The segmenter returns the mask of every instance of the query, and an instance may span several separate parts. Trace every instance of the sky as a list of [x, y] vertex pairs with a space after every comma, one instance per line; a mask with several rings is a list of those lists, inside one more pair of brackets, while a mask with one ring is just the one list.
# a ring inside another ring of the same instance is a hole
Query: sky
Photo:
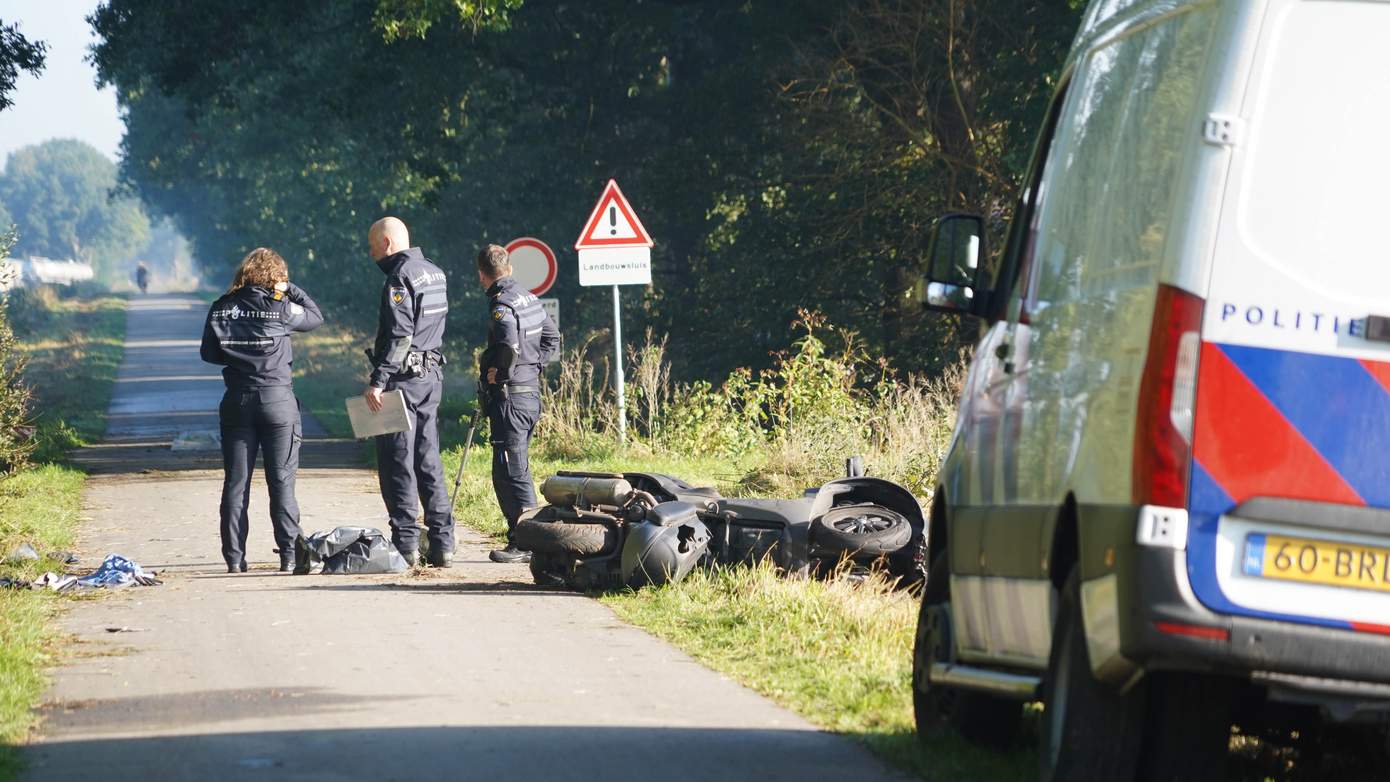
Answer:
[[114, 161], [125, 126], [118, 113], [114, 90], [109, 87], [99, 91], [95, 85], [95, 69], [84, 60], [95, 37], [85, 19], [99, 4], [99, 0], [2, 0], [0, 4], [0, 20], [7, 25], [18, 21], [21, 33], [31, 40], [43, 40], [48, 46], [46, 67], [37, 78], [27, 74], [21, 75], [13, 94], [14, 106], [0, 113], [0, 166], [15, 149], [52, 138], [77, 138], [88, 142]]

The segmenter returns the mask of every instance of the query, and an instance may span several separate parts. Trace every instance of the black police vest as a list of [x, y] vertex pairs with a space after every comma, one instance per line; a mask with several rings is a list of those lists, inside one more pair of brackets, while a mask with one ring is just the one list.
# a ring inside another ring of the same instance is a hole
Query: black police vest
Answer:
[[495, 303], [508, 307], [516, 319], [518, 344], [514, 346], [517, 352], [516, 365], [538, 365], [542, 363], [540, 351], [540, 342], [546, 315], [543, 307], [536, 296], [519, 287], [503, 290], [495, 299]]
[[249, 285], [217, 300], [211, 310], [208, 323], [222, 351], [226, 366], [223, 373], [229, 387], [258, 387], [290, 384], [292, 356], [289, 337], [292, 322], [296, 314], [291, 309], [303, 310], [280, 294]]

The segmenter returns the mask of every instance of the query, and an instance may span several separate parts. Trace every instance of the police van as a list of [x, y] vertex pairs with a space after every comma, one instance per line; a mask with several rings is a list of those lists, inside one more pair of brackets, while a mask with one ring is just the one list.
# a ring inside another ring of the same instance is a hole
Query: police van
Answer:
[[1001, 254], [986, 264], [986, 222], [972, 215], [946, 215], [936, 225], [918, 295], [932, 309], [977, 316], [983, 325], [963, 393], [955, 433], [932, 503], [926, 561], [930, 564], [915, 644], [913, 687], [919, 733], [953, 724], [970, 738], [999, 742], [1016, 731], [1025, 702], [1042, 701], [1039, 736], [1042, 779], [1218, 779], [1232, 728], [1366, 732], [1383, 742], [1390, 699], [1390, 251], [1381, 233], [1390, 203], [1390, 4], [1382, 0], [1094, 0], [1086, 12], [1039, 139]]

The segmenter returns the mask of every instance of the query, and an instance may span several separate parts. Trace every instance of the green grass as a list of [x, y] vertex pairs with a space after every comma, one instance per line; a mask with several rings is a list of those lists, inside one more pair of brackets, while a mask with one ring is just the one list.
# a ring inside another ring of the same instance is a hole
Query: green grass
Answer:
[[[98, 440], [105, 427], [105, 414], [121, 357], [125, 317], [124, 300], [112, 297], [86, 301], [65, 300], [48, 296], [26, 301], [16, 308], [15, 329], [28, 363], [24, 376], [32, 390], [38, 445], [31, 468], [0, 479], [0, 558], [27, 541], [41, 553], [71, 549], [78, 528], [84, 474], [65, 462], [67, 450]], [[68, 598], [53, 593], [0, 589], [0, 781], [14, 778], [20, 771], [15, 747], [25, 739], [34, 722], [33, 708], [47, 684], [44, 669], [54, 663], [57, 633], [52, 621]], [[61, 570], [55, 561], [0, 564], [0, 575], [32, 579], [47, 569]]]
[[696, 571], [679, 585], [604, 595], [599, 598], [625, 620], [642, 627], [680, 647], [707, 666], [796, 711], [820, 727], [858, 739], [894, 765], [930, 780], [1004, 780], [1029, 778], [1036, 763], [1030, 751], [992, 752], [971, 746], [951, 735], [923, 748], [915, 736], [910, 691], [912, 642], [918, 598], [874, 578], [858, 585], [848, 579], [793, 581], [780, 577], [770, 565], [755, 568], [729, 568], [708, 572]]

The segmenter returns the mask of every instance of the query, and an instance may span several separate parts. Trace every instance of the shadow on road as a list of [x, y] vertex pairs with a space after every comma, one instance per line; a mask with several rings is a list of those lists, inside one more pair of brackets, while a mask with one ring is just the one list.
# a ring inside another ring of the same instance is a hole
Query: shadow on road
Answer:
[[[288, 587], [309, 591], [394, 591], [432, 594], [453, 593], [476, 595], [502, 595], [511, 596], [532, 594], [550, 597], [571, 595], [577, 599], [587, 597], [581, 593], [555, 588], [538, 586], [528, 581], [448, 582], [367, 582], [347, 583], [339, 581], [335, 583], [304, 583]], [[350, 576], [323, 576], [324, 579], [353, 578]]]
[[296, 730], [46, 742], [25, 751], [33, 780], [75, 779], [89, 776], [94, 769], [119, 769], [122, 776], [168, 780], [506, 780], [546, 782], [655, 779], [677, 782], [740, 780], [842, 781], [849, 770], [863, 767], [859, 758], [812, 731], [766, 729], [670, 728], [632, 725], [511, 727], [493, 725], [472, 727], [412, 727], [300, 731]]
[[[146, 475], [157, 477], [165, 473], [222, 469], [221, 451], [214, 449], [190, 450], [173, 450], [168, 440], [109, 441], [79, 449], [72, 454], [72, 462], [91, 475]], [[361, 470], [365, 464], [365, 444], [355, 440], [323, 436], [306, 438], [301, 449], [300, 470], [350, 469]]]

